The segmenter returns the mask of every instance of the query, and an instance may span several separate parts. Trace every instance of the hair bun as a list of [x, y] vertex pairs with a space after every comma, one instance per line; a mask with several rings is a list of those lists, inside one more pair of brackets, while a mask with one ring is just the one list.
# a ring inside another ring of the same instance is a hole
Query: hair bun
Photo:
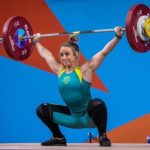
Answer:
[[72, 34], [72, 36], [71, 34], [69, 38], [71, 43], [72, 41], [73, 43], [76, 42], [74, 43], [78, 42], [79, 38], [78, 39], [77, 35]]

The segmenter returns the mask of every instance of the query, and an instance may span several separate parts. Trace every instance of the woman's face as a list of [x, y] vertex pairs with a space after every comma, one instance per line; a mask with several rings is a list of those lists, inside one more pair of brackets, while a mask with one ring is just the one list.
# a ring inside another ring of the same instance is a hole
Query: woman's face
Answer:
[[68, 47], [66, 47], [62, 46], [60, 49], [60, 53], [61, 61], [64, 66], [70, 67], [76, 63], [77, 57], [76, 53], [75, 52], [72, 48]]

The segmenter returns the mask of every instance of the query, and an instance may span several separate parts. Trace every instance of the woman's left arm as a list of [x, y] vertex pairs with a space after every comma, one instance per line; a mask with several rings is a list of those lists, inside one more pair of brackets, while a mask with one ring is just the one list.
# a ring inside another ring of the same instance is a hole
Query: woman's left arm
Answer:
[[103, 49], [93, 56], [91, 60], [90, 60], [88, 64], [88, 68], [92, 70], [93, 71], [95, 71], [100, 65], [103, 61], [106, 56], [112, 51], [119, 41], [124, 33], [122, 29], [122, 27], [115, 27], [114, 29], [116, 34], [111, 41], [110, 41], [105, 45]]

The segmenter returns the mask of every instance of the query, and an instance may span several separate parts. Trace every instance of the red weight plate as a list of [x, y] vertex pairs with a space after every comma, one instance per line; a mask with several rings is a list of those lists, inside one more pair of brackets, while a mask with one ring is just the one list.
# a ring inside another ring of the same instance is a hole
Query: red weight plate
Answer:
[[141, 4], [137, 4], [139, 5], [135, 5], [130, 9], [126, 18], [126, 34], [128, 41], [130, 45], [135, 51], [140, 52], [148, 52], [146, 51], [150, 50], [150, 40], [146, 41], [142, 41], [138, 35], [137, 28], [137, 24], [139, 17], [144, 16], [150, 16], [150, 11], [149, 7], [145, 6], [147, 5]]
[[18, 40], [20, 35], [25, 35], [29, 36], [34, 34], [33, 33], [31, 26], [25, 18], [19, 16], [15, 16], [10, 18], [9, 18], [4, 25], [3, 30], [3, 41], [4, 47], [8, 55], [12, 58], [18, 60], [24, 60], [28, 58], [32, 52], [33, 48], [32, 41], [31, 39], [25, 39], [22, 41], [20, 41]]

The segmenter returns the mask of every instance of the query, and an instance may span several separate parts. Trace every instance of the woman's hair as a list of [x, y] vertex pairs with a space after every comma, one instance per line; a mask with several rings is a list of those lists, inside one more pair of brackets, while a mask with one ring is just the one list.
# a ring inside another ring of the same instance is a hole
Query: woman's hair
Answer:
[[70, 37], [69, 41], [65, 42], [62, 46], [64, 47], [68, 47], [72, 48], [78, 52], [79, 52], [79, 47], [77, 43], [79, 39], [78, 38], [77, 36], [70, 36]]

